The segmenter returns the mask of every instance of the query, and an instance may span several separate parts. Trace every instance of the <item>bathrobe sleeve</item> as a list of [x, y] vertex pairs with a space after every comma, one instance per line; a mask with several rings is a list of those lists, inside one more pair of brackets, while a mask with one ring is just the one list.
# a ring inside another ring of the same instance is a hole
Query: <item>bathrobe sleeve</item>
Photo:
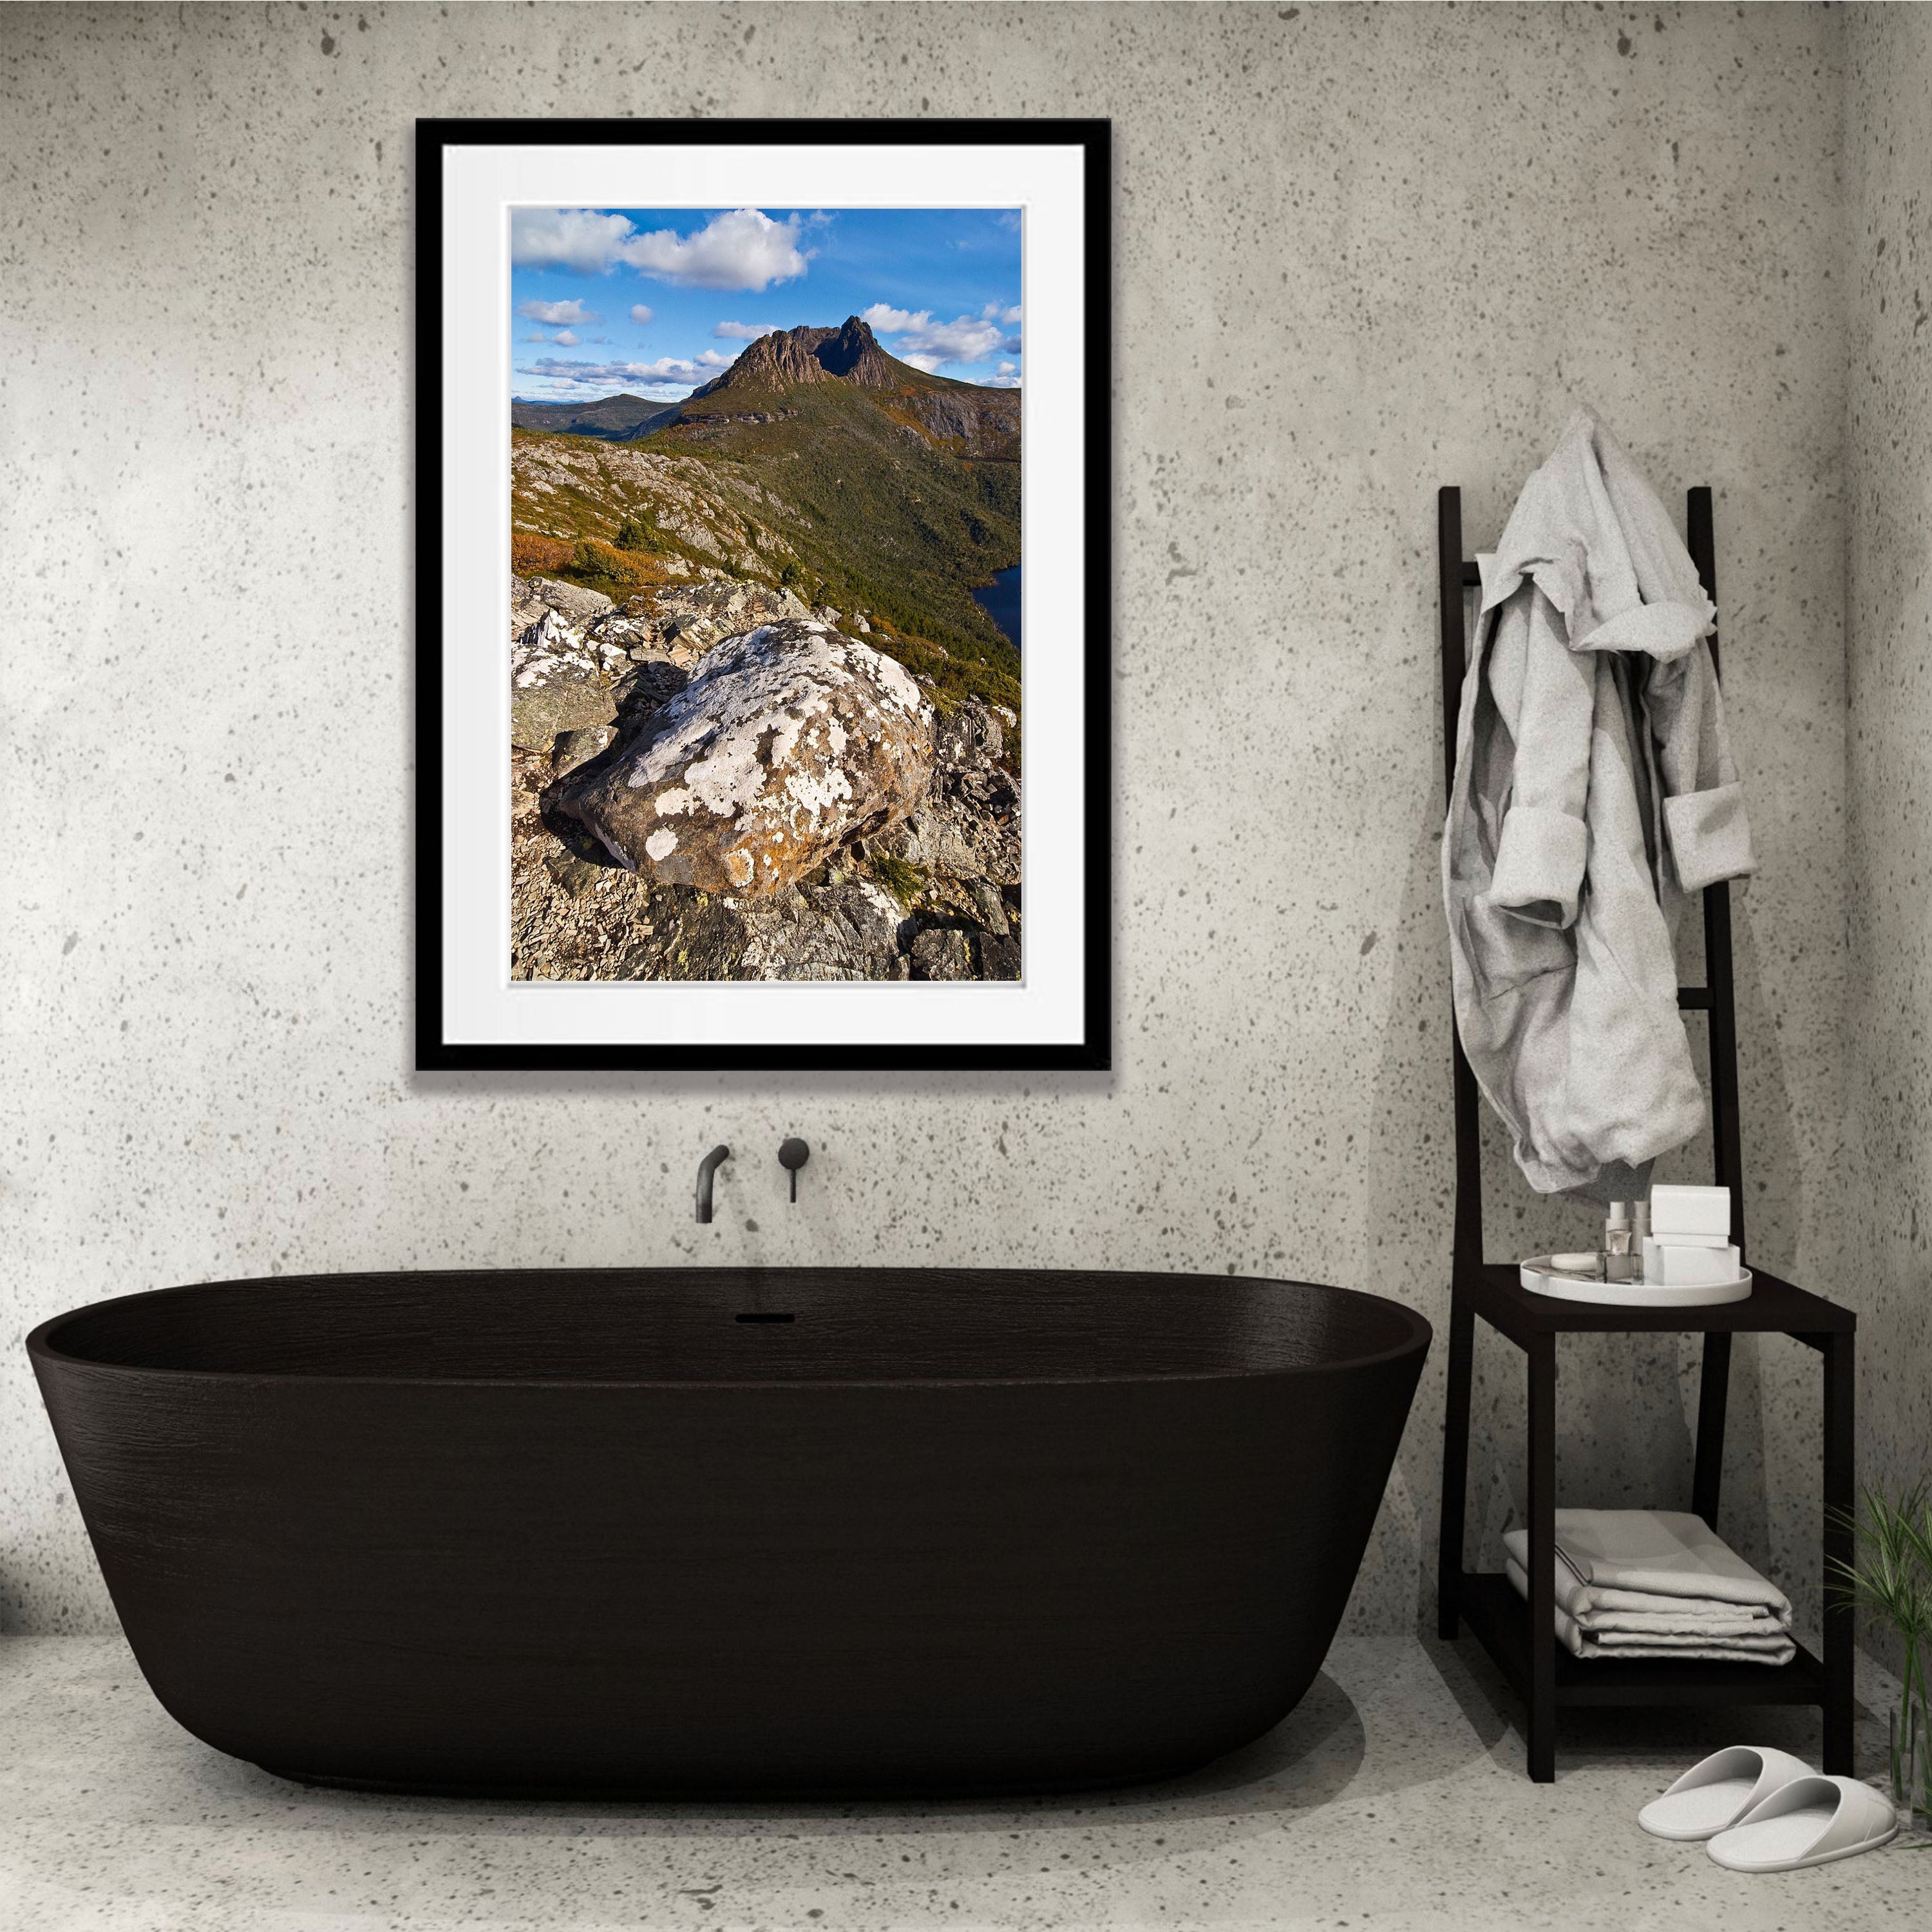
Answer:
[[1501, 608], [1496, 646], [1491, 655], [1492, 690], [1514, 746], [1511, 778], [1486, 903], [1526, 922], [1564, 929], [1574, 925], [1589, 857], [1586, 814], [1594, 706], [1595, 657], [1576, 643], [1592, 626], [1591, 592], [1600, 514], [1584, 480], [1591, 464], [1592, 418], [1579, 412], [1552, 456], [1532, 476], [1514, 507], [1496, 552], [1484, 563], [1484, 608]]
[[1730, 752], [1720, 692], [1706, 644], [1700, 640], [1690, 651], [1673, 660], [1653, 663], [1644, 694], [1664, 794], [1662, 807], [1667, 847], [1679, 886], [1692, 893], [1720, 880], [1744, 877], [1756, 871], [1756, 863], [1738, 775]]
[[1526, 922], [1564, 929], [1575, 922], [1589, 853], [1586, 819], [1594, 710], [1594, 658], [1565, 649], [1562, 616], [1536, 581], [1525, 580], [1502, 606], [1488, 666], [1492, 697], [1514, 742], [1514, 764], [1486, 902]]
[[1628, 566], [1630, 585], [1641, 602], [1633, 604], [1627, 592], [1611, 600], [1606, 618], [1589, 641], [1597, 647], [1646, 651], [1652, 658], [1643, 686], [1660, 784], [1664, 844], [1678, 886], [1687, 892], [1755, 872], [1756, 862], [1738, 776], [1730, 751], [1720, 692], [1706, 640], [1714, 629], [1715, 612], [1691, 560], [1663, 506], [1607, 430], [1598, 424], [1592, 430], [1606, 513], [1603, 526], [1616, 540], [1609, 553]]

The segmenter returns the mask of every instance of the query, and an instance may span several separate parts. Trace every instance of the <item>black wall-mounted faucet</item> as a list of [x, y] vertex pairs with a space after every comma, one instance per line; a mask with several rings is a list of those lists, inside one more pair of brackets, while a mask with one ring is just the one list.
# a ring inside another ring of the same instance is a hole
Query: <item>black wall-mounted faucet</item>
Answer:
[[722, 1143], [710, 1151], [700, 1161], [696, 1186], [695, 1217], [698, 1223], [710, 1224], [713, 1220], [713, 1180], [717, 1168], [730, 1158], [730, 1149]]

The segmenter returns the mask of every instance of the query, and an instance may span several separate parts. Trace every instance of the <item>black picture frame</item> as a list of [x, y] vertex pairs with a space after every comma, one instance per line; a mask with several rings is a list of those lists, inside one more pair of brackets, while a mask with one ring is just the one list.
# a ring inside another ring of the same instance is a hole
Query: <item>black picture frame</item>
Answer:
[[[773, 1070], [1106, 1072], [1112, 1068], [1112, 604], [1111, 123], [1105, 119], [992, 118], [983, 119], [847, 119], [421, 118], [416, 122], [416, 822], [415, 1067], [420, 1072], [526, 1072]], [[1079, 566], [1084, 596], [1082, 833], [1084, 866], [1082, 1036], [1078, 1041], [916, 1044], [478, 1042], [448, 1040], [444, 1023], [443, 598], [443, 155], [454, 146], [650, 145], [817, 143], [856, 146], [1026, 144], [1077, 146], [1082, 152], [1084, 374], [1082, 454], [1086, 486]]]

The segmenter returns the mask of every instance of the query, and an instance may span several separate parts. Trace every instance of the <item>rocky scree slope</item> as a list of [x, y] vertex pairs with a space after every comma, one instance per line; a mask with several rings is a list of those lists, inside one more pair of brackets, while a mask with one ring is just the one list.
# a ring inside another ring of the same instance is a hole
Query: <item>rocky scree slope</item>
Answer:
[[1008, 742], [1015, 716], [974, 699], [940, 708], [929, 685], [788, 591], [731, 579], [652, 587], [620, 604], [576, 584], [512, 578], [512, 976], [518, 979], [837, 980], [1016, 978], [1020, 968], [1020, 801]]

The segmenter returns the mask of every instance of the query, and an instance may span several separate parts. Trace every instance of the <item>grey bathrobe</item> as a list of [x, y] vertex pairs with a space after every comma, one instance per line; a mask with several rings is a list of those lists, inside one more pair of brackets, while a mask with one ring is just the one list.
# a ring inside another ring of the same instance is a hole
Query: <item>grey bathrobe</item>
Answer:
[[1458, 727], [1456, 771], [1442, 851], [1459, 1034], [1481, 1089], [1511, 1130], [1516, 1162], [1538, 1191], [1629, 1195], [1649, 1161], [1696, 1136], [1705, 1112], [1678, 1006], [1673, 932], [1686, 895], [1756, 867], [1708, 645], [1715, 613], [1663, 506], [1600, 424], [1581, 412], [1522, 492], [1495, 554], [1478, 557], [1483, 580]]

